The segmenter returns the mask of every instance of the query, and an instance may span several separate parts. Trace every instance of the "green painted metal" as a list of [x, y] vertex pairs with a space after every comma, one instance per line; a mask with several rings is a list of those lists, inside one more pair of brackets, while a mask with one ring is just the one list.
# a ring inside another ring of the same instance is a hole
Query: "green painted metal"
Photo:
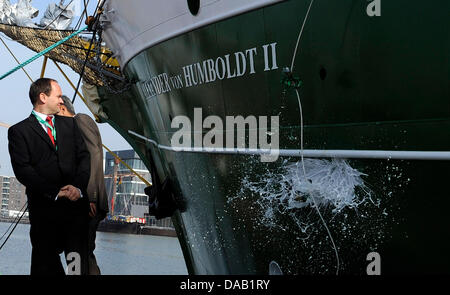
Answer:
[[[176, 129], [169, 127], [173, 118], [181, 114], [194, 120], [194, 108], [203, 108], [203, 118], [214, 114], [225, 120], [226, 116], [280, 116], [280, 148], [300, 148], [300, 117], [295, 87], [287, 85], [283, 68], [290, 66], [300, 28], [310, 2], [299, 0], [285, 2], [248, 13], [204, 27], [154, 46], [136, 56], [125, 69], [126, 75], [136, 82], [125, 96], [115, 96], [100, 88], [101, 103], [112, 124], [135, 148], [148, 166], [148, 155], [152, 154], [161, 178], [168, 176], [176, 182], [178, 193], [186, 200], [186, 209], [174, 215], [174, 222], [190, 274], [267, 274], [270, 261], [276, 261], [285, 274], [334, 274], [336, 270], [335, 256], [326, 232], [313, 210], [307, 212], [299, 211], [298, 216], [313, 219], [315, 227], [308, 239], [289, 216], [279, 216], [277, 227], [261, 224], [260, 196], [250, 191], [244, 193], [245, 198], [233, 199], [243, 188], [242, 179], [260, 180], [268, 173], [281, 173], [284, 159], [291, 162], [300, 160], [283, 158], [273, 163], [260, 163], [258, 157], [167, 152], [155, 149], [153, 145], [130, 135], [128, 129], [167, 146]], [[449, 1], [383, 1], [381, 17], [369, 17], [366, 12], [368, 1], [316, 1], [311, 9], [297, 53], [292, 83], [298, 88], [303, 110], [305, 149], [389, 150], [400, 151], [450, 151], [450, 90], [448, 82], [450, 77], [450, 20], [447, 15], [450, 8]], [[382, 273], [450, 273], [450, 227], [447, 218], [449, 161], [373, 160], [361, 159], [349, 161], [352, 167], [366, 174], [364, 180], [373, 192], [373, 203], [367, 202], [357, 210], [349, 209], [335, 216], [328, 207], [322, 210], [338, 249], [341, 265], [340, 273], [366, 274], [368, 252], [377, 251], [382, 257]], [[183, 67], [207, 60], [245, 51], [256, 47], [254, 58], [255, 74], [250, 74], [249, 62], [245, 75], [190, 87], [177, 88], [152, 97], [144, 84], [163, 72], [172, 77], [179, 75], [186, 87]], [[264, 47], [276, 42], [277, 68], [266, 71]]]

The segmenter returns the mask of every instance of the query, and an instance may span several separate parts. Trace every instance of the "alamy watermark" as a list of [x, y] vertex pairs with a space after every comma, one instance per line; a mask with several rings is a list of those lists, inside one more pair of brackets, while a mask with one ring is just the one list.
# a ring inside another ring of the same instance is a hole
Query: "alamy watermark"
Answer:
[[69, 253], [68, 253], [66, 258], [67, 262], [67, 275], [81, 275], [81, 257], [79, 253], [75, 252], [71, 252]]
[[375, 16], [381, 16], [381, 0], [367, 0], [370, 2], [367, 7], [366, 11], [368, 16], [372, 17]]
[[[260, 154], [261, 158], [261, 162], [273, 162], [277, 160], [279, 155], [279, 116], [269, 116], [248, 116], [245, 118], [242, 116], [226, 116], [224, 123], [221, 117], [212, 115], [203, 119], [202, 108], [194, 108], [194, 121], [193, 124], [188, 116], [176, 116], [171, 123], [171, 128], [181, 128], [172, 135], [171, 142], [172, 148], [176, 151], [185, 151], [200, 150], [220, 152], [226, 151], [239, 153], [245, 151], [256, 154]], [[270, 119], [270, 129], [268, 125]]]
[[366, 260], [371, 262], [367, 265], [366, 271], [367, 275], [381, 275], [381, 257], [379, 253], [377, 252], [371, 252], [369, 253], [368, 254]]

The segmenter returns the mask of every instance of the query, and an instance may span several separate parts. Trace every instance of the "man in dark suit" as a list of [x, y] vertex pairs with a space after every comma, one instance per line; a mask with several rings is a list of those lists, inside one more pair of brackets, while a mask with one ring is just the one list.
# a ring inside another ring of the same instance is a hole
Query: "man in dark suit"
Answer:
[[103, 149], [101, 136], [97, 125], [91, 117], [85, 114], [80, 113], [76, 114], [74, 107], [70, 100], [66, 95], [62, 96], [63, 103], [60, 108], [58, 115], [75, 118], [87, 147], [90, 154], [91, 166], [89, 183], [87, 189], [88, 199], [89, 197], [91, 212], [90, 210], [89, 233], [88, 237], [89, 243], [89, 275], [100, 275], [101, 273], [94, 254], [95, 246], [96, 232], [100, 221], [104, 219], [108, 211], [108, 199], [105, 187], [103, 165]]
[[56, 80], [41, 78], [32, 83], [29, 94], [33, 107], [32, 115], [8, 129], [9, 150], [12, 166], [17, 179], [26, 187], [30, 224], [30, 237], [32, 246], [31, 269], [31, 274], [65, 274], [59, 255], [62, 251], [72, 259], [68, 261], [68, 266], [77, 261], [78, 267], [74, 264], [74, 273], [87, 274], [87, 228], [89, 205], [86, 191], [90, 175], [90, 156], [74, 118], [55, 116], [60, 110], [62, 91]]

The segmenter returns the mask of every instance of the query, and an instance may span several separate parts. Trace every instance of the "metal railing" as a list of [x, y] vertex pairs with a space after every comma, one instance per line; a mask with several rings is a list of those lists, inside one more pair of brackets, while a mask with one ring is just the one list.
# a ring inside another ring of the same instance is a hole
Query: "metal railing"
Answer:
[[158, 220], [153, 216], [146, 216], [146, 225], [149, 226], [157, 227], [174, 229], [174, 226], [170, 217], [165, 218]]

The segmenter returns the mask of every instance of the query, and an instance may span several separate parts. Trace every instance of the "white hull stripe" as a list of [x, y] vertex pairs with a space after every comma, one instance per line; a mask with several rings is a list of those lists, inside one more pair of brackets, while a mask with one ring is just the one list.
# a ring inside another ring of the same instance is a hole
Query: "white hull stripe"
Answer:
[[125, 0], [110, 0], [105, 3], [104, 12], [101, 18], [104, 28], [102, 36], [108, 48], [113, 51], [123, 70], [129, 61], [138, 53], [159, 43], [202, 27], [240, 14], [286, 0], [201, 0], [201, 9], [195, 17], [189, 11], [187, 1], [175, 0]]
[[159, 144], [155, 141], [129, 130], [128, 132], [133, 135], [146, 141], [151, 143], [160, 149], [175, 152], [205, 153], [216, 154], [254, 155], [265, 155], [269, 154], [287, 157], [301, 157], [301, 156], [309, 158], [339, 158], [378, 159], [418, 160], [450, 160], [450, 151], [400, 151], [378, 150], [315, 150], [305, 149], [302, 151], [298, 149], [282, 149], [278, 150], [258, 149], [226, 148], [186, 148], [172, 147]]

